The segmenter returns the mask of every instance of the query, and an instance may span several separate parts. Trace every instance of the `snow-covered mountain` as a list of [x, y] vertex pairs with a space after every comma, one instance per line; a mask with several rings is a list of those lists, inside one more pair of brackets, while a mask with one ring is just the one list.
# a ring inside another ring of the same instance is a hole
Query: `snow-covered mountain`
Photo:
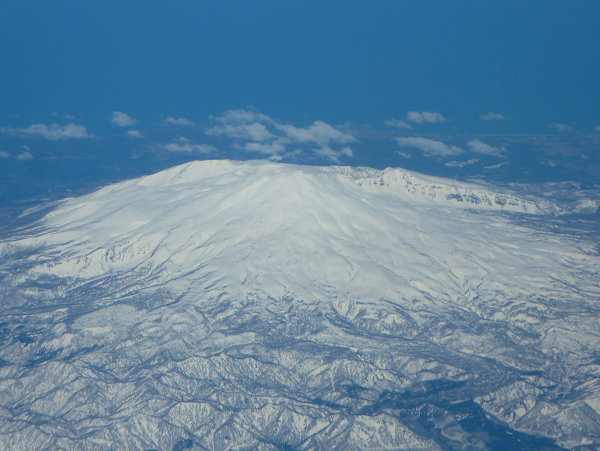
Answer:
[[0, 447], [14, 449], [49, 448], [122, 449], [336, 448], [451, 449], [600, 445], [600, 259], [594, 242], [529, 226], [528, 217], [552, 219], [570, 210], [546, 200], [394, 169], [295, 166], [265, 162], [204, 161], [186, 164], [149, 176], [112, 185], [85, 196], [65, 200], [37, 223], [0, 243], [1, 348], [0, 358]]

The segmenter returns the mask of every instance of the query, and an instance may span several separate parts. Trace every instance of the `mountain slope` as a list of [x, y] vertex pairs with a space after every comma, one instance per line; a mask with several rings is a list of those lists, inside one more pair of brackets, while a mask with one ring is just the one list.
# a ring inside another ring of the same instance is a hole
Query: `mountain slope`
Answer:
[[366, 168], [292, 166], [262, 162], [209, 161], [188, 163], [151, 176], [115, 184], [83, 197], [65, 200], [35, 226], [1, 245], [4, 334], [0, 379], [3, 443], [18, 448], [34, 442], [40, 446], [143, 447], [314, 447], [422, 449], [504, 446], [552, 446], [551, 438], [565, 447], [600, 442], [600, 388], [596, 350], [600, 349], [598, 256], [592, 243], [519, 225], [520, 214], [550, 216], [566, 212], [550, 202], [393, 169], [378, 171]]

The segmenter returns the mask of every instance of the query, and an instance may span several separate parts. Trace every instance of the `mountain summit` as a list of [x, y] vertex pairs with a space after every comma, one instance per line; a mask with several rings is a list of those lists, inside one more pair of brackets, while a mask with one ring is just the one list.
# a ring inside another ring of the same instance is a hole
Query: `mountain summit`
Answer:
[[[22, 241], [28, 245], [47, 247], [48, 258], [34, 269], [44, 274], [80, 278], [136, 273], [140, 280], [158, 280], [162, 283], [190, 284], [199, 280], [226, 281], [229, 289], [260, 293], [278, 297], [288, 289], [301, 296], [350, 296], [373, 299], [415, 296], [422, 284], [437, 294], [463, 288], [465, 276], [502, 279], [511, 286], [522, 273], [523, 254], [537, 259], [545, 247], [531, 241], [531, 232], [510, 224], [510, 220], [494, 212], [558, 213], [560, 208], [546, 201], [524, 199], [512, 194], [494, 192], [481, 187], [425, 176], [398, 169], [379, 171], [366, 168], [296, 166], [264, 162], [203, 161], [185, 164], [150, 176], [115, 184], [80, 198], [67, 200], [41, 221], [42, 234]], [[501, 262], [491, 250], [496, 244], [505, 251]], [[520, 242], [518, 252], [504, 245], [513, 241]], [[472, 210], [491, 213], [475, 215]]]
[[531, 226], [530, 217], [552, 218], [566, 211], [552, 202], [481, 186], [425, 176], [399, 169], [297, 166], [264, 162], [205, 161], [188, 163], [150, 176], [114, 184], [82, 197], [64, 200], [32, 227], [1, 243], [3, 316], [6, 341], [2, 348], [0, 444], [13, 448], [38, 447], [133, 448], [367, 448], [420, 449], [569, 446], [600, 443], [600, 387], [595, 350], [600, 349], [598, 256], [593, 243]]

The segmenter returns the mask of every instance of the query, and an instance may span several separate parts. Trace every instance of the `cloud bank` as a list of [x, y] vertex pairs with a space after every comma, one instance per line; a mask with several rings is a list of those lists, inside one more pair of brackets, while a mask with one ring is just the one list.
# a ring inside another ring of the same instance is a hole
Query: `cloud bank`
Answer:
[[134, 119], [130, 116], [125, 113], [117, 111], [114, 111], [111, 115], [111, 122], [115, 125], [119, 126], [120, 127], [128, 127], [136, 123], [136, 120]]
[[393, 139], [402, 147], [416, 148], [422, 152], [426, 156], [430, 156], [445, 157], [460, 154], [464, 152], [461, 148], [453, 145], [448, 145], [444, 142], [420, 137], [397, 137]]
[[495, 147], [488, 144], [478, 139], [472, 139], [474, 140], [469, 140], [467, 144], [470, 150], [477, 153], [489, 155], [498, 157], [503, 156], [506, 149], [503, 147]]
[[25, 128], [9, 128], [11, 127], [0, 128], [0, 133], [16, 136], [25, 136], [38, 137], [49, 140], [80, 139], [93, 137], [88, 132], [85, 126], [72, 123], [66, 125], [50, 124], [52, 125], [42, 124], [32, 124]]
[[407, 120], [414, 123], [419, 124], [430, 124], [446, 122], [447, 120], [443, 115], [437, 112], [421, 112], [411, 111], [407, 113]]
[[204, 130], [207, 135], [223, 137], [233, 140], [236, 148], [249, 152], [273, 156], [293, 156], [305, 150], [337, 163], [341, 157], [352, 157], [353, 153], [351, 148], [346, 145], [357, 141], [353, 135], [332, 126], [323, 121], [318, 120], [306, 127], [299, 127], [281, 122], [261, 113], [240, 109], [227, 111], [221, 116], [210, 118], [216, 124]]
[[[466, 151], [459, 146], [448, 144], [442, 141], [421, 137], [395, 137], [394, 139], [400, 147], [409, 148], [419, 149], [425, 157], [447, 157], [461, 154]], [[467, 147], [469, 151], [480, 154], [498, 157], [504, 156], [505, 148], [492, 146], [478, 139], [472, 139], [467, 142]], [[458, 162], [452, 162], [445, 164], [448, 166], [457, 166], [461, 167], [467, 164], [472, 164], [479, 159], [471, 159], [465, 164]], [[410, 156], [400, 151], [395, 152], [404, 157], [408, 158]]]

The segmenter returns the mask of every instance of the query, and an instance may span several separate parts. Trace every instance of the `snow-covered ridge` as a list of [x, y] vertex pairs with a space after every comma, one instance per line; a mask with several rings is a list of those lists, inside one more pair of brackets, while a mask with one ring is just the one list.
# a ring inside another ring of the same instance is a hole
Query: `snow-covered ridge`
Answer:
[[506, 191], [502, 192], [494, 191], [478, 185], [459, 182], [447, 179], [424, 175], [398, 168], [388, 168], [384, 170], [376, 170], [369, 168], [336, 167], [334, 170], [345, 176], [361, 187], [368, 190], [393, 193], [397, 195], [407, 194], [417, 199], [433, 201], [443, 205], [464, 206], [468, 208], [505, 211], [535, 214], [559, 214], [566, 212], [558, 206], [551, 202], [540, 199], [528, 199]]
[[[399, 168], [389, 168], [381, 170], [366, 167], [328, 166], [321, 167], [292, 165], [262, 161], [251, 161], [241, 162], [226, 160], [208, 160], [191, 162], [148, 176], [127, 183], [136, 183], [143, 186], [170, 186], [178, 184], [199, 182], [209, 178], [220, 185], [254, 171], [265, 171], [285, 178], [300, 173], [325, 176], [329, 174], [339, 175], [339, 180], [367, 191], [385, 193], [416, 202], [434, 202], [440, 205], [535, 214], [560, 214], [566, 211], [553, 203], [542, 199], [526, 198], [507, 191], [497, 191], [475, 184], [465, 183], [443, 178], [425, 175]], [[121, 184], [114, 184], [115, 188]]]

